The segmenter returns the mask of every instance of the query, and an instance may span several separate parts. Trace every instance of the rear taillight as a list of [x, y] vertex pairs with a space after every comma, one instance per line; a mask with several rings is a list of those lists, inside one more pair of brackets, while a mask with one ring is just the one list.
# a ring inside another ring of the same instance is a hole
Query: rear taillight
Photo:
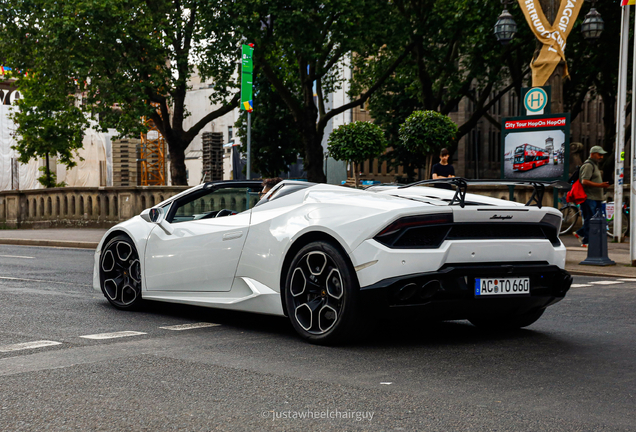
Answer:
[[550, 225], [555, 228], [557, 234], [560, 230], [562, 222], [562, 217], [552, 214], [546, 214], [542, 219], [540, 223]]
[[[443, 239], [446, 235], [448, 229], [443, 229], [442, 225], [448, 225], [453, 223], [453, 217], [452, 213], [440, 213], [438, 214], [411, 216], [401, 218], [392, 223], [375, 236], [375, 240], [387, 246], [407, 246], [401, 239], [406, 240], [404, 237], [409, 236], [409, 232], [413, 234], [417, 233], [418, 241], [420, 247], [436, 247]], [[412, 242], [406, 241], [407, 244]]]

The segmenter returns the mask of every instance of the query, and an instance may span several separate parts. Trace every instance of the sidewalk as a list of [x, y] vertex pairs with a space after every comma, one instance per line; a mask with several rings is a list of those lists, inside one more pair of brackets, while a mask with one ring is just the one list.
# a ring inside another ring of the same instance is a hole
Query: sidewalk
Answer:
[[56, 229], [16, 229], [0, 230], [0, 244], [31, 246], [63, 247], [72, 248], [77, 248], [96, 249], [98, 243], [108, 229], [82, 228], [58, 228]]
[[[12, 230], [0, 230], [0, 244], [31, 246], [61, 247], [95, 249], [99, 241], [107, 230], [103, 229], [81, 228], [60, 228], [58, 229], [22, 230], [18, 229]], [[608, 242], [609, 258], [616, 262], [615, 266], [602, 267], [582, 265], [578, 264], [587, 257], [587, 249], [580, 247], [580, 243], [572, 234], [562, 236], [562, 241], [567, 249], [566, 268], [571, 274], [578, 275], [636, 278], [636, 267], [631, 267], [629, 248], [629, 243], [616, 243]], [[628, 236], [627, 241], [631, 240]]]
[[566, 268], [572, 275], [580, 275], [636, 278], [636, 267], [631, 266], [629, 236], [624, 243], [614, 243], [608, 240], [608, 255], [610, 259], [616, 262], [616, 266], [608, 266], [604, 267], [598, 266], [580, 265], [579, 263], [587, 258], [587, 249], [580, 246], [580, 242], [570, 233], [561, 237], [562, 241], [566, 247], [567, 251], [566, 260]]

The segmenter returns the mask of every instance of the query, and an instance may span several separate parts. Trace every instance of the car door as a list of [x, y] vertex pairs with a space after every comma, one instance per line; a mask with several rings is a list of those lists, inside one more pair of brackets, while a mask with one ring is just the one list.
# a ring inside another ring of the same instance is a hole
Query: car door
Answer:
[[258, 199], [258, 190], [252, 187], [212, 187], [208, 190], [203, 189], [180, 199], [173, 203], [166, 219], [175, 230], [169, 235], [161, 227], [157, 226], [151, 232], [148, 239], [145, 256], [145, 280], [148, 291], [185, 291], [189, 292], [230, 291], [242, 249], [250, 226], [251, 210], [247, 209]]

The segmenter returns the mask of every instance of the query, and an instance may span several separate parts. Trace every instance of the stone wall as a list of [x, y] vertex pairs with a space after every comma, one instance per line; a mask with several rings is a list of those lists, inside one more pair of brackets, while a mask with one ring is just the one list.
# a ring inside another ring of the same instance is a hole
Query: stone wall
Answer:
[[134, 216], [144, 210], [188, 188], [189, 187], [151, 186], [149, 187], [106, 187], [102, 188], [72, 187], [0, 192], [0, 224], [10, 228], [89, 227], [109, 227]]

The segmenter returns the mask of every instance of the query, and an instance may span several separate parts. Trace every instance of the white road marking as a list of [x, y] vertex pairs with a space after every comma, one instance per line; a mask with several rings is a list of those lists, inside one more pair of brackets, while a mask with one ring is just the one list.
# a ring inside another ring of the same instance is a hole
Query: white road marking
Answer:
[[143, 332], [129, 331], [120, 331], [122, 332], [106, 333], [89, 335], [79, 336], [82, 338], [98, 340], [126, 337], [132, 336], [143, 335], [148, 334]]
[[592, 285], [588, 284], [572, 284], [571, 287], [572, 288], [589, 287]]
[[589, 283], [592, 283], [590, 284], [603, 285], [610, 285], [617, 284], [621, 284], [624, 282], [618, 281], [594, 281]]
[[43, 347], [52, 346], [61, 344], [61, 342], [49, 341], [38, 341], [2, 346], [0, 348], [0, 353], [5, 352], [9, 352], [29, 349], [33, 349]]
[[620, 281], [631, 282], [636, 282], [636, 278], [622, 278], [620, 279], [616, 279]]
[[394, 383], [392, 382], [382, 382], [379, 384], [384, 385], [391, 385]]
[[22, 256], [4, 255], [0, 255], [0, 257], [7, 258], [16, 258], [29, 259], [33, 259], [36, 257]]
[[11, 280], [22, 281], [35, 282], [52, 283], [56, 284], [75, 285], [79, 285], [84, 286], [84, 284], [69, 283], [69, 282], [54, 281], [44, 280], [30, 279], [11, 277], [0, 277], [0, 280]]
[[210, 323], [200, 322], [202, 323], [197, 323], [177, 325], [160, 327], [158, 328], [169, 330], [178, 331], [194, 329], [218, 326], [221, 324]]

